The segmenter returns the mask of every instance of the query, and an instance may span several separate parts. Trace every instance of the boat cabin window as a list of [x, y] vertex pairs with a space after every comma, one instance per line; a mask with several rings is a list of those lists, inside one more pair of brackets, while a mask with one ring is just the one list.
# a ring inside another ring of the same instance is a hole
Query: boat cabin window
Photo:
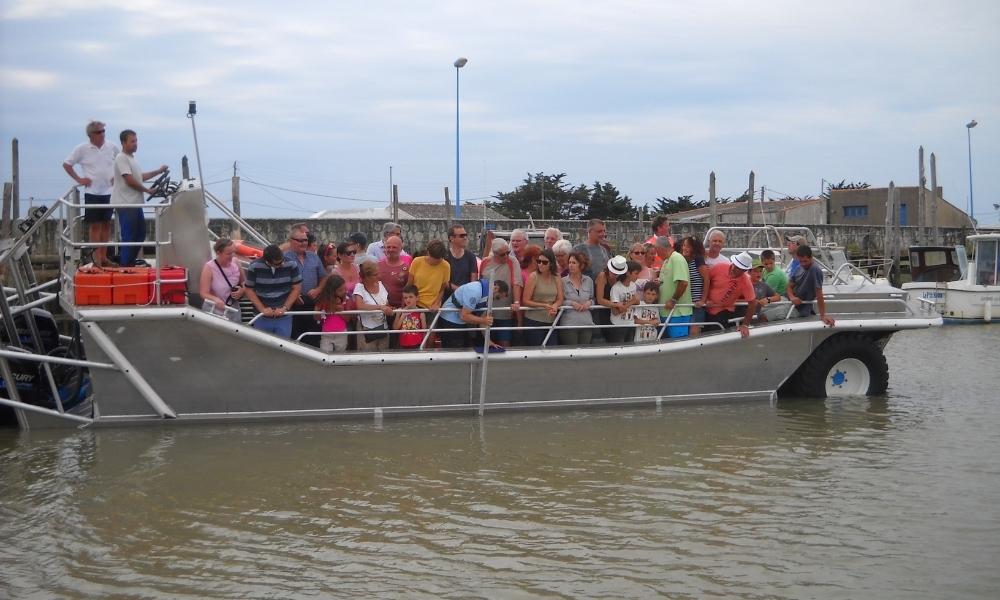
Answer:
[[922, 248], [918, 249], [911, 249], [910, 258], [911, 277], [913, 282], [941, 282], [956, 281], [961, 278], [961, 268], [958, 264], [956, 250], [949, 248]]
[[997, 285], [998, 280], [997, 273], [998, 259], [997, 261], [998, 240], [985, 240], [978, 242], [977, 246], [976, 261], [976, 284], [981, 285]]

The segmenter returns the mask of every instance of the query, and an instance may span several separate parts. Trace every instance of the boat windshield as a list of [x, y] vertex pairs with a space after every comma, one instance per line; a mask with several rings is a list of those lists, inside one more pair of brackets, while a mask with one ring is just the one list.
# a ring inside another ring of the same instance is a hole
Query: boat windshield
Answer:
[[978, 242], [976, 256], [976, 284], [981, 285], [997, 285], [998, 280], [997, 273], [998, 262], [997, 258], [998, 244], [998, 240], [983, 240]]
[[943, 282], [956, 281], [960, 279], [962, 270], [958, 260], [957, 251], [953, 248], [916, 248], [910, 250], [910, 265], [912, 282]]

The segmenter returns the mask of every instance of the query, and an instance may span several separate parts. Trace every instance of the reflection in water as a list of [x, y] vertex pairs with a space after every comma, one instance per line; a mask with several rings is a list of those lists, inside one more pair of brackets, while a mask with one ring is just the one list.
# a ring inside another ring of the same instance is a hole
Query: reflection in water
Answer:
[[[933, 337], [922, 331], [888, 347], [893, 386], [884, 398], [581, 411], [336, 422], [102, 430], [74, 433], [0, 433], [0, 564], [0, 596], [100, 597], [123, 593], [146, 597], [284, 597], [347, 596], [450, 597], [858, 597], [988, 597], [1000, 582], [992, 572], [997, 560], [998, 438], [993, 374], [983, 369], [963, 383], [927, 372]], [[959, 328], [934, 332], [968, 348], [993, 348], [981, 329]]]

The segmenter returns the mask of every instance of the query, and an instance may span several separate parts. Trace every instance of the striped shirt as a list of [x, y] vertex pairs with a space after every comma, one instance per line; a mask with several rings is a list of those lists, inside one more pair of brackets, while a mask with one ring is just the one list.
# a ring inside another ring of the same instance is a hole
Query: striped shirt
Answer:
[[692, 301], [696, 302], [702, 299], [703, 295], [703, 279], [699, 269], [700, 265], [705, 263], [704, 258], [698, 257], [694, 257], [688, 264], [690, 281], [690, 285]]
[[263, 258], [251, 262], [247, 269], [245, 281], [246, 288], [252, 288], [264, 305], [269, 308], [275, 308], [284, 306], [293, 285], [301, 283], [302, 277], [297, 262], [286, 259], [280, 267], [273, 267], [267, 264]]

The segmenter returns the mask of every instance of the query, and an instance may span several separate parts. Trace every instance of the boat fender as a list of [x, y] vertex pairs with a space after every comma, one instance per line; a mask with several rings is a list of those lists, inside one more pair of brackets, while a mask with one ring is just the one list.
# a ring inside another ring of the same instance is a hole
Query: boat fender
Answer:
[[261, 258], [263, 255], [263, 250], [257, 247], [247, 244], [240, 240], [234, 240], [237, 254], [241, 256], [252, 258]]
[[984, 321], [988, 323], [992, 321], [992, 304], [990, 300], [986, 300], [984, 304]]

